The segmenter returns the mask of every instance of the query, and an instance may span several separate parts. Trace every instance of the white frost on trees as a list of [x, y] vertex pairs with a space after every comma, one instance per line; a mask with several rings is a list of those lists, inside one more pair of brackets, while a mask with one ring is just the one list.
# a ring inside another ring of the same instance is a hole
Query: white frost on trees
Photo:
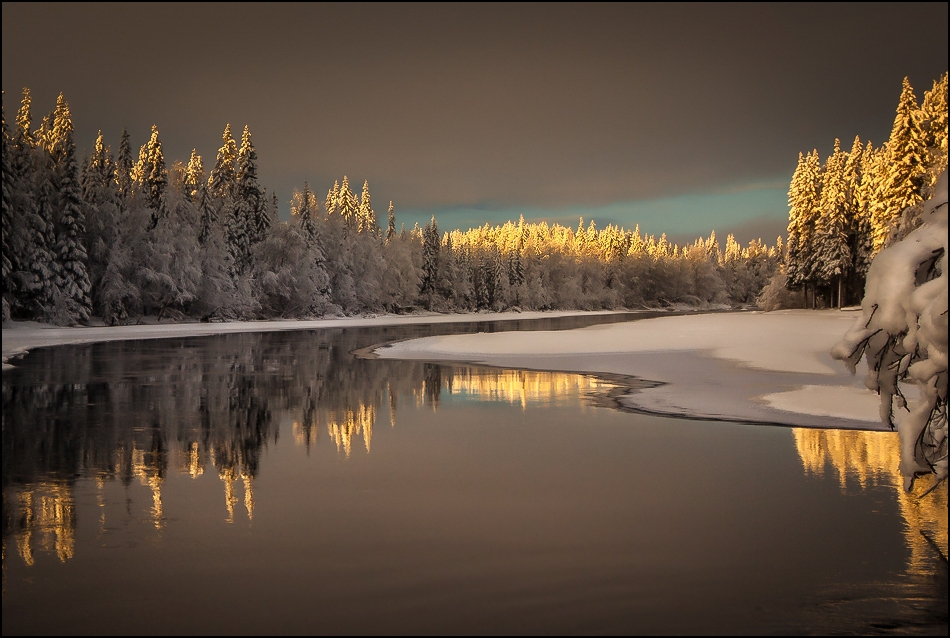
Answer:
[[[869, 269], [861, 316], [832, 351], [834, 358], [844, 361], [853, 371], [863, 355], [868, 362], [867, 387], [878, 392], [881, 398], [881, 419], [893, 427], [893, 405], [908, 411], [897, 425], [901, 443], [900, 470], [909, 491], [916, 475], [933, 472], [939, 481], [947, 478], [948, 298], [947, 257], [948, 242], [947, 174], [945, 170], [938, 180], [934, 194], [924, 206], [923, 224], [900, 241], [884, 249], [876, 256]], [[902, 391], [902, 384], [914, 384], [918, 389], [921, 397], [909, 407]]]

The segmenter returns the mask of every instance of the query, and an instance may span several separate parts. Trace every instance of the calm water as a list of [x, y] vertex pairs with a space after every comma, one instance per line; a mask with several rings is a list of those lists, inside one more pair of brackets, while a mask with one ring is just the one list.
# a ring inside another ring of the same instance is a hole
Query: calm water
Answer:
[[588, 376], [355, 358], [353, 349], [423, 334], [482, 330], [567, 328], [623, 318], [601, 318], [271, 333], [73, 346], [36, 350], [3, 374], [3, 633], [338, 633], [947, 633], [947, 499], [946, 484], [923, 499], [900, 491], [894, 434], [792, 429], [667, 419], [621, 412], [608, 406], [615, 382]]

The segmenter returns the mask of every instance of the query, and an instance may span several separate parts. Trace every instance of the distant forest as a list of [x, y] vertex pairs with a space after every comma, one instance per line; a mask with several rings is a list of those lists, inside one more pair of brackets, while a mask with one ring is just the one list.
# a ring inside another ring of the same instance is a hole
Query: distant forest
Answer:
[[434, 218], [423, 227], [397, 230], [392, 201], [382, 228], [366, 182], [357, 194], [346, 176], [331, 187], [322, 203], [307, 183], [293, 193], [289, 222], [277, 219], [277, 196], [258, 183], [258, 157], [246, 126], [238, 146], [229, 124], [210, 172], [195, 150], [187, 162], [166, 163], [157, 125], [134, 157], [129, 134], [123, 130], [116, 155], [100, 134], [90, 154], [78, 161], [68, 101], [60, 94], [55, 108], [34, 128], [30, 92], [26, 88], [11, 132], [3, 116], [2, 319], [31, 319], [59, 325], [83, 324], [99, 319], [112, 326], [146, 318], [215, 320], [301, 318], [377, 312], [645, 308], [678, 304], [780, 307], [795, 304], [830, 305], [859, 299], [870, 258], [892, 238], [904, 235], [918, 223], [912, 212], [947, 163], [947, 75], [942, 76], [919, 106], [906, 79], [890, 141], [877, 149], [856, 139], [850, 152], [841, 151], [839, 142], [823, 166], [816, 151], [801, 157], [789, 191], [790, 218], [788, 238], [769, 246], [757, 239], [741, 247], [730, 234], [722, 247], [714, 234], [684, 247], [639, 231], [579, 221], [578, 228], [510, 221], [504, 225], [440, 232]]

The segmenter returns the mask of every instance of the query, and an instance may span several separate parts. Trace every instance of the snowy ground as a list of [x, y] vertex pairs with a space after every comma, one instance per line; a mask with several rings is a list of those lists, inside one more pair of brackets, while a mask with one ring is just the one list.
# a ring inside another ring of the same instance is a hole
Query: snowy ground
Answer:
[[619, 400], [630, 409], [687, 417], [814, 427], [884, 429], [878, 418], [878, 396], [863, 387], [863, 369], [854, 377], [828, 353], [859, 316], [858, 311], [831, 311], [783, 311], [768, 313], [729, 313], [665, 317], [558, 332], [550, 331], [456, 335], [415, 339], [378, 348], [376, 355], [388, 358], [464, 361], [505, 367], [623, 375], [660, 383], [645, 383]]
[[[783, 311], [768, 313], [728, 313], [673, 316], [566, 331], [485, 333], [421, 338], [380, 347], [374, 354], [386, 358], [462, 361], [513, 368], [621, 375], [643, 380], [638, 389], [618, 399], [630, 409], [688, 417], [815, 427], [884, 429], [878, 419], [877, 396], [863, 387], [863, 371], [852, 377], [839, 362], [832, 360], [828, 352], [854, 322], [858, 311]], [[103, 341], [197, 336], [227, 333], [453, 322], [547, 318], [585, 314], [578, 312], [528, 312], [338, 318], [303, 321], [151, 324], [138, 326], [59, 328], [33, 322], [13, 322], [3, 325], [2, 339], [3, 368], [9, 367], [8, 359], [37, 347]]]

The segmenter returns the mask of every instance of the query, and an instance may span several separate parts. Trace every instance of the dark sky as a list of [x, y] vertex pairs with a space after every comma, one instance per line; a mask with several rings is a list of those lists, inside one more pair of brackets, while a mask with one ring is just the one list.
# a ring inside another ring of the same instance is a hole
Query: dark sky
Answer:
[[435, 214], [442, 229], [524, 216], [576, 223], [578, 214], [655, 232], [694, 235], [752, 227], [774, 230], [783, 226], [785, 192], [799, 152], [817, 148], [826, 157], [836, 136], [849, 148], [855, 134], [880, 145], [889, 133], [904, 75], [909, 77], [919, 99], [948, 65], [948, 3], [790, 4], [417, 5], [383, 4], [59, 4], [3, 3], [3, 86], [7, 116], [12, 120], [24, 85], [32, 89], [35, 122], [54, 107], [56, 95], [63, 91], [73, 111], [80, 148], [89, 149], [99, 128], [114, 149], [125, 126], [136, 148], [146, 141], [152, 124], [159, 126], [167, 160], [186, 159], [195, 146], [210, 169], [228, 121], [237, 135], [248, 123], [258, 152], [262, 184], [279, 193], [285, 217], [292, 189], [307, 180], [320, 197], [346, 173], [357, 189], [369, 179], [375, 210], [384, 218], [387, 201], [394, 200], [398, 221], [410, 224]]

